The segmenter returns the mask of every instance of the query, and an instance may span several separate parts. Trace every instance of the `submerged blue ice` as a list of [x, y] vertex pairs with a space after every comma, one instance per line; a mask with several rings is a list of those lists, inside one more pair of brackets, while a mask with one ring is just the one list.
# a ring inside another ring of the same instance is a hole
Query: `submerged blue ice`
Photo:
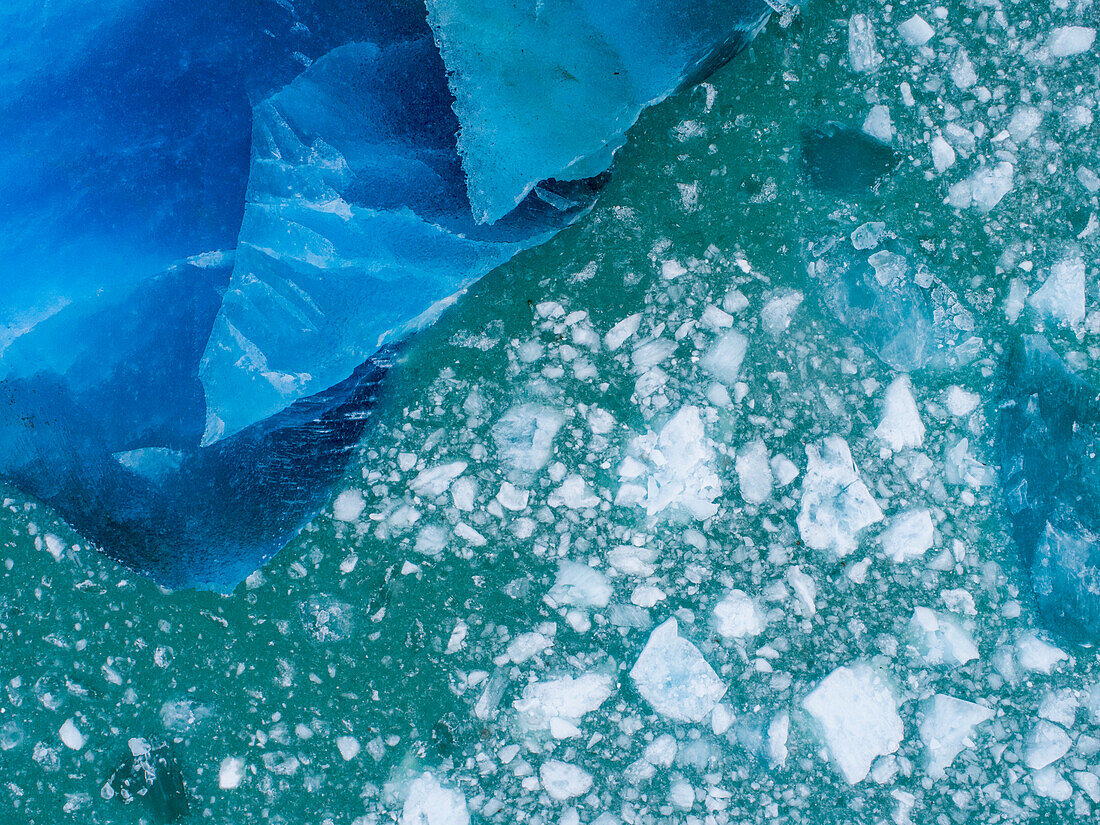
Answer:
[[1006, 499], [1023, 565], [1028, 569], [1040, 611], [1048, 625], [1073, 640], [1092, 641], [1100, 636], [1100, 461], [1100, 394], [1069, 370], [1044, 337], [1029, 334], [1022, 339], [1011, 361], [1001, 420], [1001, 463]]
[[624, 134], [644, 107], [699, 79], [747, 43], [771, 13], [764, 1], [546, 0], [538, 4], [335, 0], [195, 2], [148, 0], [15, 2], [0, 10], [0, 230], [6, 244], [0, 280], [0, 475], [46, 502], [107, 553], [169, 586], [229, 589], [285, 544], [319, 507], [365, 427], [379, 385], [404, 342], [486, 272], [576, 220], [591, 207]]

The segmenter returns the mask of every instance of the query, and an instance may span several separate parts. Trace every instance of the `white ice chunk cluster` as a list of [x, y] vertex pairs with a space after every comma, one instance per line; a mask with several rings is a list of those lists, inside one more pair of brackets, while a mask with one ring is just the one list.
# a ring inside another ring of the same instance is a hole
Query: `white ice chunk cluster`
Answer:
[[469, 825], [470, 819], [465, 797], [460, 791], [443, 786], [431, 772], [424, 772], [410, 784], [400, 819], [400, 825]]
[[755, 636], [761, 633], [765, 626], [765, 619], [756, 602], [743, 591], [734, 588], [715, 606], [713, 614], [715, 631], [724, 638], [741, 638]]
[[887, 388], [882, 419], [875, 432], [876, 436], [895, 452], [907, 448], [919, 447], [923, 442], [925, 431], [912, 391], [910, 378], [903, 375], [895, 379]]
[[875, 759], [896, 752], [903, 738], [903, 724], [898, 712], [897, 702], [889, 685], [873, 668], [865, 664], [839, 667], [823, 680], [802, 702], [802, 706], [816, 721], [832, 761], [848, 783], [853, 785], [866, 778]]
[[1034, 309], [1042, 315], [1050, 317], [1057, 322], [1071, 326], [1077, 326], [1084, 321], [1086, 313], [1085, 279], [1086, 267], [1082, 258], [1069, 258], [1057, 262], [1052, 266], [1050, 274], [1041, 287], [1030, 297], [1029, 302]]
[[933, 546], [934, 528], [931, 512], [924, 508], [916, 508], [891, 517], [886, 528], [879, 537], [884, 554], [895, 563], [902, 563], [920, 557]]
[[981, 212], [989, 212], [1013, 189], [1015, 169], [1012, 163], [1002, 161], [991, 167], [983, 165], [969, 177], [955, 184], [950, 187], [947, 202], [957, 208], [974, 208]]
[[914, 610], [910, 625], [921, 654], [929, 664], [956, 667], [979, 658], [979, 651], [968, 633], [951, 617], [924, 607], [917, 606]]
[[726, 693], [727, 688], [696, 646], [680, 636], [677, 619], [670, 618], [655, 629], [630, 673], [639, 692], [658, 713], [678, 721], [700, 722], [705, 718]]
[[881, 510], [857, 472], [847, 443], [839, 435], [826, 438], [821, 448], [807, 445], [808, 466], [803, 485], [801, 507], [797, 522], [802, 540], [813, 549], [830, 550], [840, 557], [846, 556], [856, 548], [858, 532], [884, 518]]
[[613, 680], [611, 676], [601, 673], [587, 673], [575, 678], [567, 675], [559, 678], [530, 683], [524, 689], [521, 698], [514, 701], [513, 705], [525, 725], [531, 728], [549, 729], [555, 720], [561, 720], [575, 724], [586, 714], [595, 710], [610, 696], [613, 689]]

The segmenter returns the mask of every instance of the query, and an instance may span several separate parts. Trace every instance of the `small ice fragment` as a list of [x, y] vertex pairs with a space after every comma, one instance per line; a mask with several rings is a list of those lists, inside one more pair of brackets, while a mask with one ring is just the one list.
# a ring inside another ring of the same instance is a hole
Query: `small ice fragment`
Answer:
[[569, 799], [586, 793], [591, 788], [593, 780], [590, 774], [577, 766], [557, 760], [549, 760], [540, 767], [539, 777], [543, 787], [551, 798], [558, 801]]
[[969, 635], [956, 621], [947, 615], [919, 606], [914, 609], [910, 625], [921, 653], [928, 664], [952, 667], [963, 665], [979, 657], [978, 649]]
[[715, 607], [713, 613], [714, 627], [717, 633], [725, 639], [757, 636], [765, 629], [765, 619], [755, 601], [743, 591], [734, 588]]
[[784, 487], [791, 483], [798, 476], [799, 472], [797, 465], [784, 454], [780, 453], [772, 457], [770, 462], [774, 483], [780, 487]]
[[1040, 110], [1032, 106], [1022, 105], [1015, 109], [1007, 127], [1010, 136], [1015, 143], [1020, 144], [1027, 140], [1038, 128], [1042, 120], [1042, 114]]
[[1004, 160], [992, 167], [984, 166], [975, 171], [970, 177], [951, 186], [948, 195], [948, 203], [957, 208], [973, 207], [982, 212], [990, 212], [1014, 186], [1014, 165]]
[[860, 531], [882, 519], [883, 513], [856, 471], [847, 443], [840, 436], [832, 436], [825, 439], [821, 447], [807, 445], [808, 465], [803, 487], [800, 512], [796, 520], [803, 541], [813, 549], [832, 550], [838, 557], [846, 556], [856, 548]]
[[881, 103], [871, 108], [862, 125], [863, 132], [872, 137], [877, 139], [886, 144], [891, 142], [894, 134], [894, 130], [889, 108]]
[[781, 711], [772, 719], [767, 731], [767, 748], [769, 759], [774, 766], [782, 766], [786, 761], [788, 754], [787, 742], [790, 728], [790, 717], [786, 711]]
[[1085, 297], [1085, 264], [1081, 258], [1067, 258], [1059, 261], [1052, 266], [1051, 273], [1043, 284], [1030, 298], [1029, 302], [1036, 311], [1066, 325], [1076, 326], [1083, 322], [1086, 314]]
[[[648, 434], [637, 440], [640, 450], [652, 468], [642, 500], [649, 515], [655, 515], [671, 507], [680, 506], [696, 519], [704, 520], [716, 514], [719, 508], [714, 502], [721, 493], [721, 480], [713, 469], [714, 453], [713, 444], [706, 434], [698, 406], [686, 406], [679, 410], [662, 428], [658, 434]], [[620, 476], [625, 471], [620, 465]]]
[[802, 571], [800, 566], [796, 565], [787, 570], [787, 580], [793, 590], [804, 615], [811, 617], [816, 614], [816, 602], [817, 588], [816, 584], [810, 576]]
[[925, 431], [911, 388], [911, 382], [908, 376], [902, 375], [893, 380], [886, 390], [883, 417], [875, 432], [876, 436], [895, 452], [907, 448], [918, 448], [923, 442]]
[[906, 44], [912, 47], [922, 46], [934, 36], [935, 32], [931, 25], [918, 15], [914, 15], [897, 27], [898, 33]]
[[967, 391], [957, 385], [952, 385], [944, 392], [944, 404], [950, 414], [956, 417], [964, 417], [970, 415], [977, 407], [981, 400], [979, 395]]
[[60, 738], [65, 746], [73, 750], [79, 750], [83, 748], [86, 742], [86, 737], [78, 729], [75, 724], [73, 719], [69, 718], [64, 722], [59, 731]]
[[639, 328], [641, 319], [641, 315], [636, 313], [631, 315], [615, 324], [604, 337], [605, 346], [611, 351], [617, 350], [629, 338], [635, 334]]
[[760, 312], [762, 327], [773, 337], [781, 335], [789, 328], [793, 314], [805, 299], [802, 293], [794, 290], [787, 290], [771, 296]]
[[933, 779], [942, 779], [946, 771], [964, 747], [973, 747], [972, 733], [977, 726], [993, 718], [993, 711], [987, 707], [942, 694], [936, 694], [932, 699], [920, 727], [920, 735], [926, 749], [927, 771]]
[[338, 495], [334, 502], [333, 509], [334, 518], [340, 521], [349, 522], [356, 521], [365, 508], [365, 501], [362, 493], [357, 490], [345, 490]]
[[864, 14], [856, 14], [851, 16], [848, 23], [848, 49], [849, 61], [852, 71], [859, 73], [870, 71], [876, 68], [883, 60], [882, 56], [877, 52], [875, 34], [870, 20]]
[[498, 492], [496, 498], [502, 507], [513, 512], [521, 512], [526, 509], [529, 499], [530, 494], [528, 490], [519, 489], [509, 482], [505, 481]]
[[553, 639], [539, 632], [528, 632], [517, 635], [509, 644], [505, 652], [505, 658], [515, 664], [521, 664], [553, 646]]
[[884, 554], [895, 563], [902, 563], [920, 557], [933, 546], [934, 528], [931, 512], [924, 508], [916, 508], [890, 518], [888, 525], [879, 538]]
[[956, 56], [950, 70], [950, 74], [953, 82], [958, 89], [964, 90], [974, 86], [978, 79], [974, 66], [965, 50], [960, 50]]
[[936, 135], [931, 142], [930, 149], [934, 167], [938, 173], [942, 174], [947, 169], [953, 166], [956, 160], [956, 153], [953, 147], [940, 135]]
[[883, 222], [874, 221], [865, 223], [859, 226], [851, 233], [850, 237], [853, 247], [858, 250], [866, 250], [875, 248], [886, 233], [886, 224]]
[[424, 772], [409, 786], [399, 825], [471, 825], [465, 796], [458, 790], [445, 787], [429, 772]]
[[556, 679], [530, 683], [524, 689], [521, 698], [514, 701], [513, 705], [525, 725], [531, 728], [546, 729], [555, 718], [578, 723], [584, 715], [599, 708], [611, 694], [614, 686], [612, 677], [602, 673], [587, 673], [575, 678], [567, 675]]
[[1056, 27], [1052, 32], [1047, 42], [1047, 46], [1052, 56], [1062, 58], [1081, 54], [1091, 49], [1096, 37], [1096, 32], [1095, 28], [1076, 26]]
[[218, 781], [219, 788], [224, 789], [236, 789], [240, 785], [243, 778], [245, 764], [243, 759], [229, 756], [222, 760], [219, 770]]
[[1057, 647], [1042, 640], [1033, 632], [1024, 632], [1017, 638], [1015, 646], [1016, 660], [1025, 670], [1049, 675], [1057, 664], [1069, 658], [1067, 654]]
[[344, 761], [349, 761], [355, 757], [360, 751], [360, 744], [357, 738], [348, 735], [338, 737], [336, 741], [337, 747], [340, 754]]
[[612, 594], [612, 590], [606, 575], [584, 564], [564, 559], [559, 565], [555, 583], [547, 595], [547, 600], [554, 606], [568, 605], [585, 608], [606, 608]]
[[756, 439], [738, 450], [735, 462], [735, 470], [738, 477], [741, 494], [745, 501], [751, 504], [759, 504], [765, 501], [772, 495], [773, 478], [767, 448], [762, 440]]
[[879, 674], [867, 664], [838, 667], [802, 700], [802, 707], [816, 720], [832, 760], [847, 782], [854, 785], [866, 778], [876, 758], [897, 752], [903, 736], [903, 723], [898, 713], [897, 702], [889, 686]]
[[742, 364], [748, 348], [748, 339], [740, 332], [732, 330], [721, 336], [702, 358], [701, 364], [704, 369], [720, 381], [727, 385], [732, 385], [738, 380]]
[[676, 720], [698, 722], [706, 717], [726, 692], [727, 688], [696, 647], [689, 641], [679, 636], [677, 619], [670, 618], [655, 629], [630, 673], [639, 692], [658, 713]]
[[509, 409], [493, 427], [492, 434], [501, 462], [516, 474], [530, 474], [540, 470], [550, 459], [556, 434], [564, 422], [562, 414], [556, 410], [531, 404], [525, 404]]
[[1064, 729], [1046, 720], [1040, 720], [1031, 731], [1025, 744], [1024, 761], [1032, 770], [1040, 770], [1054, 763], [1066, 755], [1072, 745], [1072, 741]]
[[424, 469], [410, 483], [410, 487], [416, 494], [430, 498], [435, 498], [446, 492], [453, 481], [465, 471], [468, 463], [459, 461]]

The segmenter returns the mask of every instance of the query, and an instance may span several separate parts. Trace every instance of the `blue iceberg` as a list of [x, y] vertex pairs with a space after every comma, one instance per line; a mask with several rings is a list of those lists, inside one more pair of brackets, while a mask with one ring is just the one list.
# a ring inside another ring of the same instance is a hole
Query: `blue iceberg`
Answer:
[[539, 4], [322, 0], [254, 4], [136, 0], [37, 2], [14, 0], [0, 14], [0, 233], [7, 245], [0, 277], [0, 475], [50, 505], [103, 551], [167, 586], [228, 590], [282, 547], [317, 511], [368, 426], [373, 403], [406, 342], [487, 272], [574, 222], [592, 207], [626, 132], [644, 108], [703, 77], [751, 41], [772, 11], [763, 0], [660, 2], [656, 0], [544, 0]]
[[1050, 628], [1073, 640], [1091, 642], [1100, 637], [1100, 467], [1095, 459], [1100, 448], [1100, 395], [1070, 370], [1042, 335], [1025, 335], [1012, 356], [1001, 417], [1000, 444], [1003, 484], [1014, 535], [1024, 567], [1028, 570], [1040, 612]]

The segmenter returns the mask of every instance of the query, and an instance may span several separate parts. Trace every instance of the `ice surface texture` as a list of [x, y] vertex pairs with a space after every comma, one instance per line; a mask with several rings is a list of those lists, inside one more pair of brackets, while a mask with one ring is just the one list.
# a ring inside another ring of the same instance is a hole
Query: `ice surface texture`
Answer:
[[651, 0], [548, 0], [539, 4], [313, 0], [265, 4], [123, 0], [42, 4], [18, 0], [1, 11], [0, 136], [0, 226], [6, 247], [0, 282], [0, 475], [50, 504], [106, 552], [167, 585], [229, 589], [281, 547], [319, 507], [367, 424], [367, 413], [396, 350], [480, 276], [573, 222], [592, 206], [615, 150], [642, 109], [706, 74], [747, 43], [771, 13], [763, 0], [700, 0], [672, 5]]
[[1029, 568], [1038, 605], [1048, 624], [1074, 640], [1093, 641], [1100, 635], [1100, 469], [1095, 457], [1100, 446], [1100, 395], [1071, 372], [1042, 336], [1024, 336], [1011, 362], [1001, 421], [1001, 457], [1003, 482], [1015, 536], [1025, 567]]

